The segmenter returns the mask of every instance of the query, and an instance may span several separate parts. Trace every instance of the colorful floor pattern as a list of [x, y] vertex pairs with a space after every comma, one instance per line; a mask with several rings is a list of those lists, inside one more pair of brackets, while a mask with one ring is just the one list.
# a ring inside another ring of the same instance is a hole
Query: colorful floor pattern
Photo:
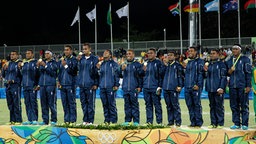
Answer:
[[246, 131], [240, 130], [231, 130], [227, 128], [221, 129], [209, 129], [205, 128], [197, 129], [193, 129], [185, 127], [176, 128], [172, 128], [140, 130], [95, 130], [83, 129], [65, 128], [46, 126], [10, 126], [2, 125], [0, 128], [0, 143], [11, 144], [52, 144], [97, 144], [101, 143], [108, 144], [112, 143], [117, 144], [153, 144], [157, 143], [160, 144], [164, 143], [175, 144], [237, 144], [249, 144], [256, 143], [256, 141], [251, 140], [256, 134], [256, 130], [250, 129]]

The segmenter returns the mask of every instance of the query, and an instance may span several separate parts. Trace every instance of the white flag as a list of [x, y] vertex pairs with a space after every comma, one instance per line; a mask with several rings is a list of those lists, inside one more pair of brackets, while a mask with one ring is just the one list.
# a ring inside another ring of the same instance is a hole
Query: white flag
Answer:
[[86, 15], [91, 22], [94, 20], [92, 19], [96, 19], [96, 8], [94, 8], [94, 9], [86, 14]]
[[128, 3], [127, 5], [117, 10], [116, 12], [119, 18], [123, 17], [124, 16], [128, 16]]
[[80, 21], [79, 18], [80, 16], [79, 15], [80, 11], [79, 13], [79, 7], [78, 9], [72, 23], [71, 26], [73, 26], [76, 21]]

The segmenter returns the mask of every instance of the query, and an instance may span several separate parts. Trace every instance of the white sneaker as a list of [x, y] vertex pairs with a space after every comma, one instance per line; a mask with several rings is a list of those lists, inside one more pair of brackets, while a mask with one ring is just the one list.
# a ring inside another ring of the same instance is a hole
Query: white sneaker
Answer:
[[82, 123], [84, 126], [88, 124], [88, 122], [84, 122]]

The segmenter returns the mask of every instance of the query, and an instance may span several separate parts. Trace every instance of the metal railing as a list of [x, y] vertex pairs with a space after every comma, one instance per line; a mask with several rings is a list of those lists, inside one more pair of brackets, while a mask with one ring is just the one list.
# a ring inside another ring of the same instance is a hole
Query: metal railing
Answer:
[[[25, 55], [25, 51], [29, 49], [33, 50], [35, 54], [35, 58], [39, 58], [39, 51], [43, 49], [46, 50], [46, 49], [50, 49], [54, 52], [52, 53], [60, 54], [64, 51], [63, 50], [65, 44], [57, 44], [53, 45], [34, 45], [14, 46], [10, 46], [4, 47], [6, 46], [0, 46], [0, 59], [6, 58], [6, 57], [11, 51], [15, 50], [19, 52], [22, 56], [23, 58]], [[138, 55], [139, 56], [142, 51], [146, 51], [150, 48], [154, 47], [156, 48], [160, 48], [160, 49], [164, 47], [164, 41], [138, 41], [134, 42], [130, 42], [130, 48], [134, 50], [137, 56]], [[219, 43], [218, 39], [202, 39], [202, 46], [205, 47], [210, 48], [214, 48], [218, 47]], [[234, 43], [238, 43], [238, 38], [221, 38], [221, 43], [224, 48], [232, 46]], [[167, 39], [166, 44], [167, 49], [180, 49], [180, 40], [168, 40]], [[98, 55], [102, 55], [102, 54], [105, 49], [110, 49], [110, 43], [99, 43], [97, 44], [98, 50]], [[114, 50], [120, 48], [128, 49], [127, 48], [127, 42], [114, 42]], [[251, 45], [251, 37], [243, 37], [245, 38], [241, 38], [241, 43], [243, 46], [247, 45]], [[186, 50], [188, 46], [188, 40], [183, 40], [183, 50]], [[73, 47], [77, 50], [79, 49], [77, 44], [72, 44]], [[94, 52], [94, 43], [90, 43]]]

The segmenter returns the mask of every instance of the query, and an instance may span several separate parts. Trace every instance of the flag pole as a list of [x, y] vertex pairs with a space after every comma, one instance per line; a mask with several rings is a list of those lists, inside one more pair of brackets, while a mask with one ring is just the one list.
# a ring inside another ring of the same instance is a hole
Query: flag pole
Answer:
[[127, 20], [127, 24], [128, 22], [127, 27], [127, 37], [128, 45], [128, 49], [130, 49], [130, 42], [129, 29], [130, 29], [129, 24], [129, 2], [127, 2], [128, 9]]
[[239, 44], [241, 44], [241, 35], [240, 31], [241, 33], [240, 28], [240, 0], [238, 0], [238, 9], [237, 7], [238, 13], [238, 34]]
[[166, 49], [166, 28], [163, 29], [164, 35], [164, 44], [163, 42], [164, 46], [164, 49]]
[[[201, 28], [201, 0], [198, 1], [199, 7], [199, 12], [198, 10], [199, 18], [199, 44], [201, 47], [201, 41], [202, 43], [201, 37], [202, 39]], [[200, 48], [200, 52], [201, 54], [201, 50]]]
[[218, 33], [219, 45], [219, 49], [221, 46], [221, 39], [220, 26], [220, 0], [218, 2]]
[[183, 53], [183, 43], [182, 38], [183, 40], [182, 35], [182, 20], [181, 7], [181, 0], [179, 0], [179, 12], [180, 10], [179, 14], [180, 28], [180, 42], [181, 56]]
[[[111, 51], [113, 54], [113, 40], [112, 27], [112, 15], [111, 17], [110, 29], [111, 37]], [[111, 14], [111, 2], [110, 4], [110, 16]]]
[[97, 13], [96, 4], [95, 7], [95, 55], [97, 55]]
[[112, 23], [110, 26], [111, 38], [111, 51], [113, 54], [113, 40], [112, 27]]
[[81, 50], [81, 35], [80, 22], [80, 7], [78, 5], [78, 14], [79, 12], [78, 16], [79, 14], [78, 24], [79, 38], [79, 53]]

